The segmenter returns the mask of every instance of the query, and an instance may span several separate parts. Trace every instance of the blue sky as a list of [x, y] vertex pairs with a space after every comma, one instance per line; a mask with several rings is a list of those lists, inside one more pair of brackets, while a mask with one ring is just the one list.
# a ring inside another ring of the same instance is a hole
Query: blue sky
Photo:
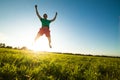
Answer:
[[[118, 0], [0, 0], [0, 41], [12, 46], [30, 46], [32, 43], [38, 31], [41, 26], [41, 24], [35, 12], [34, 5], [37, 4], [38, 6], [38, 10], [41, 16], [45, 13], [49, 14], [48, 15], [48, 19], [52, 19], [56, 13], [54, 12], [58, 12], [58, 17], [57, 15], [56, 21], [50, 24], [50, 26], [52, 41], [53, 48], [48, 50], [54, 51], [65, 52], [69, 52], [85, 54], [109, 55], [111, 55], [120, 56], [120, 31], [119, 33], [120, 27], [119, 23], [120, 21], [119, 17], [120, 15], [120, 1]], [[37, 46], [39, 47], [39, 45], [42, 46], [48, 47], [47, 43], [47, 39], [44, 35], [43, 37], [39, 39], [44, 39], [39, 42]], [[40, 43], [44, 40], [44, 44]]]

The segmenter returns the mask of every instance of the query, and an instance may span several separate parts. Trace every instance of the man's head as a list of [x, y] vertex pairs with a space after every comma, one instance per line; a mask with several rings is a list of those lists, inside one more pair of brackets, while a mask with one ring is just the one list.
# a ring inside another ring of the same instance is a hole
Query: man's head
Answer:
[[48, 17], [46, 13], [43, 15], [44, 19], [48, 19], [46, 18]]

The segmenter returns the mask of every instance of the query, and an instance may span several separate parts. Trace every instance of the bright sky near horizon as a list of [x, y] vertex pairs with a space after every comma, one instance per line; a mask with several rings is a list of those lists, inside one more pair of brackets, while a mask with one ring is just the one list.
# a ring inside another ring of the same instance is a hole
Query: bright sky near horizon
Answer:
[[41, 23], [36, 15], [34, 5], [37, 4], [38, 6], [38, 10], [41, 16], [45, 13], [49, 14], [48, 15], [48, 19], [52, 19], [54, 16], [56, 11], [57, 13], [58, 11], [58, 15], [55, 21], [50, 24], [51, 35], [52, 39], [52, 44], [53, 48], [51, 49], [48, 48], [48, 43], [47, 39], [44, 35], [38, 40], [37, 45], [38, 46], [40, 50], [45, 50], [63, 52], [69, 52], [85, 54], [107, 55], [109, 55], [120, 56], [120, 0], [0, 0], [0, 43], [6, 43], [6, 45], [9, 45], [18, 47], [23, 46], [27, 46], [27, 47], [31, 46], [34, 39], [38, 31], [41, 26]]

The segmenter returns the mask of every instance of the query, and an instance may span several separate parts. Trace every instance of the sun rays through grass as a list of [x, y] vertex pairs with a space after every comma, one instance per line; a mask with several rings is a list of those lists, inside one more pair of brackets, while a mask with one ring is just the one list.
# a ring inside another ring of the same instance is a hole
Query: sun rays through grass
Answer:
[[0, 49], [0, 79], [5, 80], [43, 80], [81, 80], [89, 80], [87, 79], [94, 80], [107, 80], [111, 79], [114, 80], [118, 80], [120, 79], [119, 74], [120, 76], [120, 69], [119, 71], [120, 65], [120, 58], [109, 58], [103, 57], [85, 56], [72, 55], [64, 54], [58, 54], [46, 52], [38, 52], [23, 50], [4, 49]]

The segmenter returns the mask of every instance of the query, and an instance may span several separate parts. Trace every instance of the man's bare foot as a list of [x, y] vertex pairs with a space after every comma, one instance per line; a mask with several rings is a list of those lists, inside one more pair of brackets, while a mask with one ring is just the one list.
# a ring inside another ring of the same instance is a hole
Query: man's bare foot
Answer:
[[52, 48], [51, 44], [49, 44], [49, 47]]

